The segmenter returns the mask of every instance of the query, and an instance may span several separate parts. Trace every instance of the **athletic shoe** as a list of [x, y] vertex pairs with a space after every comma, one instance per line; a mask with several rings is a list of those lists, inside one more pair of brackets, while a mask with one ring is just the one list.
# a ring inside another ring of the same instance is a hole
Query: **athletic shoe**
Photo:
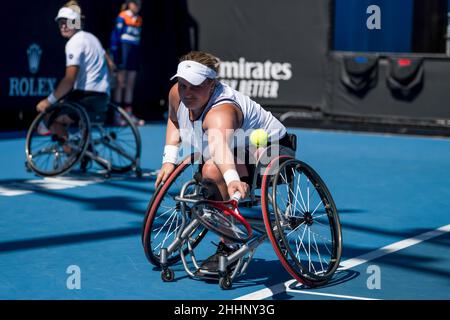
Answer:
[[129, 112], [128, 111], [128, 115], [136, 126], [141, 126], [145, 125], [145, 121], [136, 117], [133, 113]]
[[122, 116], [121, 116], [119, 112], [117, 112], [114, 114], [114, 118], [113, 125], [116, 126], [126, 126], [127, 123], [126, 122]]
[[[206, 259], [201, 263], [200, 270], [203, 270], [211, 272], [218, 272], [219, 266], [219, 256], [228, 256], [240, 248], [239, 247], [238, 245], [233, 245], [225, 244], [224, 242], [220, 241], [217, 247], [216, 253]], [[237, 263], [235, 262], [231, 265], [227, 267], [230, 267], [235, 264]]]

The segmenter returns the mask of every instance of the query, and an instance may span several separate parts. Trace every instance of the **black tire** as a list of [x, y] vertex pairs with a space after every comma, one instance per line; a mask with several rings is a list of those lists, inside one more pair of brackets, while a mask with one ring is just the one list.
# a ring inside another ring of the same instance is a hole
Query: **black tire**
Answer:
[[161, 277], [164, 282], [172, 282], [174, 280], [175, 276], [174, 272], [173, 270], [169, 268], [166, 268], [161, 271]]
[[219, 285], [221, 289], [226, 290], [230, 290], [232, 287], [232, 283], [233, 285], [230, 275], [226, 275], [226, 276], [220, 278], [219, 281]]
[[[26, 157], [29, 169], [41, 176], [48, 177], [63, 175], [71, 170], [83, 156], [89, 143], [90, 133], [90, 124], [89, 119], [85, 111], [79, 105], [72, 103], [61, 103], [53, 106], [37, 116], [32, 123], [28, 131], [26, 141]], [[69, 133], [67, 138], [59, 137], [55, 134], [50, 133], [47, 135], [40, 133], [38, 129], [41, 125], [49, 121], [49, 118], [51, 124], [55, 125], [57, 119], [64, 123], [65, 131]], [[65, 120], [60, 120], [63, 116]]]
[[[264, 176], [262, 190], [263, 215], [267, 233], [274, 249], [284, 267], [296, 280], [310, 287], [314, 287], [326, 284], [332, 277], [339, 265], [342, 251], [342, 240], [341, 227], [336, 206], [330, 192], [321, 178], [310, 166], [303, 162], [295, 159], [288, 159], [280, 164], [273, 176]], [[302, 181], [307, 185], [304, 199], [302, 189]], [[269, 191], [274, 202], [269, 203], [268, 196]], [[290, 195], [286, 197], [283, 192]]]
[[[164, 184], [160, 185], [154, 194], [147, 209], [143, 224], [142, 241], [145, 253], [148, 260], [155, 266], [161, 266], [160, 261], [160, 250], [163, 245], [169, 245], [175, 238], [178, 233], [182, 219], [181, 204], [174, 201], [172, 197], [179, 195], [181, 186], [192, 178], [197, 169], [194, 163], [196, 155], [193, 154], [184, 159], [175, 169]], [[191, 244], [194, 249], [208, 231], [203, 226], [199, 226], [195, 232]], [[171, 265], [177, 262], [181, 259], [179, 251], [170, 255], [166, 264]], [[164, 229], [166, 235], [162, 243], [157, 239]], [[168, 206], [162, 210], [159, 210], [162, 203]], [[189, 248], [185, 248], [183, 252], [187, 254]], [[164, 215], [172, 211], [168, 218]], [[174, 223], [176, 229], [171, 229]], [[168, 224], [168, 219], [172, 220]]]
[[103, 126], [97, 125], [93, 126], [91, 136], [91, 141], [94, 149], [100, 157], [108, 161], [111, 165], [111, 171], [114, 173], [124, 173], [134, 169], [138, 169], [141, 155], [141, 137], [138, 129], [125, 111], [121, 108], [113, 104], [109, 104], [109, 108], [118, 113], [125, 121], [125, 126]]

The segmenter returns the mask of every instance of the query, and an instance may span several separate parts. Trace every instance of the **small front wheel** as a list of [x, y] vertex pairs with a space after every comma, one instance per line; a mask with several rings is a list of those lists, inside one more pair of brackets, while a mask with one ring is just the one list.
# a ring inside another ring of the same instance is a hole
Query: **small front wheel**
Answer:
[[164, 282], [172, 282], [174, 279], [174, 271], [172, 269], [168, 268], [164, 269], [163, 269], [161, 273], [161, 277]]
[[232, 288], [232, 281], [230, 275], [226, 275], [226, 276], [220, 278], [219, 283], [220, 288], [224, 290], [228, 290]]

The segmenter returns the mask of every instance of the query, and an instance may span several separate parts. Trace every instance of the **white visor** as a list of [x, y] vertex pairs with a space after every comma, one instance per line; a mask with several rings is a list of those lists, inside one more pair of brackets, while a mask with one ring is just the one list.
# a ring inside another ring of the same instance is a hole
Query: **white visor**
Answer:
[[174, 76], [169, 79], [172, 80], [177, 77], [181, 77], [193, 85], [199, 85], [204, 82], [208, 78], [213, 79], [217, 77], [217, 73], [212, 69], [202, 64], [195, 61], [188, 60], [180, 62], [178, 66], [177, 72]]
[[70, 20], [79, 20], [80, 18], [80, 14], [72, 9], [68, 7], [64, 7], [60, 9], [57, 16], [56, 15], [55, 21], [57, 21], [60, 19], [64, 18]]

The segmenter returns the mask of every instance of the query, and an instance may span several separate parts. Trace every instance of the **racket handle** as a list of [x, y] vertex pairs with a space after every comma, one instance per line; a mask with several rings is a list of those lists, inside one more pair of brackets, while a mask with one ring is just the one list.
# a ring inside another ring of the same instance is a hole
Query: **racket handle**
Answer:
[[235, 192], [231, 198], [231, 199], [237, 201], [235, 202], [239, 202], [239, 201], [241, 198], [241, 194], [238, 190], [237, 192]]

